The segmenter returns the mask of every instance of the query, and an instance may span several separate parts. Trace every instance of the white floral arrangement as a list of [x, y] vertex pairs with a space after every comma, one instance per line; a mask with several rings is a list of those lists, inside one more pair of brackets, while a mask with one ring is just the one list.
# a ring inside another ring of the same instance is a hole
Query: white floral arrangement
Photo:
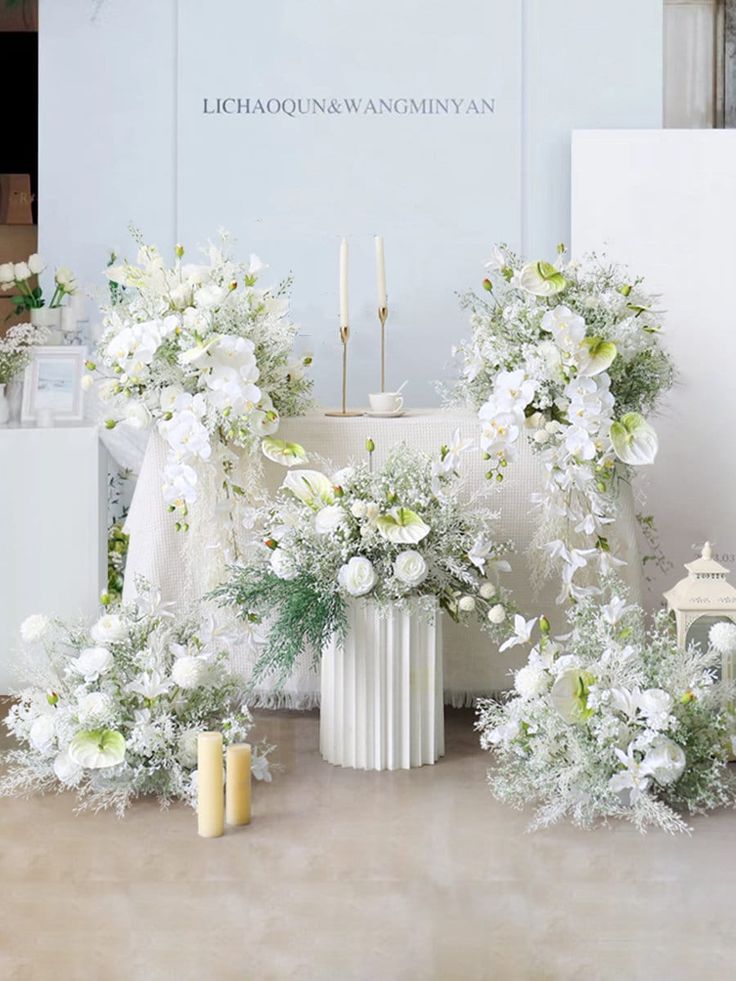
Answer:
[[[41, 285], [31, 285], [31, 280], [35, 277], [40, 277], [46, 268], [46, 261], [37, 253], [33, 253], [26, 260], [16, 263], [0, 263], [0, 292], [14, 291], [11, 301], [14, 305], [16, 314], [21, 314], [25, 311], [44, 308], [45, 302]], [[78, 290], [74, 275], [68, 267], [63, 266], [56, 269], [54, 276], [54, 290], [47, 309], [56, 309], [62, 305], [65, 297], [74, 295]]]
[[[33, 666], [41, 659], [34, 685], [18, 692], [4, 723], [22, 747], [5, 753], [6, 773], [0, 780], [0, 795], [9, 796], [67, 790], [76, 792], [80, 810], [113, 808], [120, 816], [137, 796], [156, 795], [163, 806], [177, 798], [195, 807], [197, 786], [197, 737], [201, 731], [222, 730], [225, 743], [245, 741], [252, 727], [242, 680], [229, 670], [229, 650], [233, 639], [221, 619], [202, 609], [181, 620], [173, 616], [152, 590], [141, 583], [138, 603], [103, 614], [94, 624], [68, 625], [40, 614], [25, 619], [20, 632]], [[260, 747], [253, 755], [253, 773], [256, 778], [270, 780], [268, 756], [271, 747]]]
[[184, 247], [176, 246], [174, 265], [168, 266], [156, 247], [139, 242], [138, 261], [108, 266], [112, 302], [106, 311], [98, 361], [87, 366], [104, 377], [97, 386], [99, 397], [109, 406], [106, 426], [113, 429], [120, 421], [141, 429], [154, 426], [168, 446], [163, 489], [164, 501], [175, 516], [177, 530], [188, 530], [188, 511], [196, 500], [206, 467], [216, 474], [215, 486], [231, 499], [244, 493], [235, 476], [238, 458], [233, 449], [255, 450], [261, 438], [278, 430], [280, 416], [302, 413], [310, 403], [311, 382], [305, 376], [311, 357], [296, 358], [292, 352], [298, 328], [289, 320], [288, 282], [275, 289], [259, 286], [259, 277], [266, 267], [255, 255], [246, 266], [230, 257], [228, 236], [223, 231], [219, 244], [209, 244], [200, 263], [184, 263]]
[[471, 312], [472, 337], [456, 350], [462, 365], [461, 398], [479, 410], [482, 427], [481, 445], [489, 465], [488, 477], [501, 480], [525, 433], [544, 464], [545, 484], [532, 498], [541, 515], [534, 545], [541, 549], [535, 568], [544, 577], [557, 570], [563, 582], [559, 600], [578, 599], [595, 591], [595, 580], [624, 563], [614, 555], [606, 530], [616, 518], [619, 483], [630, 478], [631, 468], [652, 463], [658, 450], [658, 438], [648, 420], [660, 397], [673, 383], [673, 364], [661, 344], [661, 324], [652, 297], [643, 291], [641, 279], [629, 279], [625, 270], [589, 255], [581, 261], [569, 261], [561, 247], [556, 263], [536, 262], [524, 264], [507, 247], [495, 247], [484, 283], [487, 299], [469, 293], [463, 300]]
[[44, 327], [38, 327], [28, 323], [19, 323], [10, 327], [4, 335], [0, 337], [0, 384], [6, 384], [16, 378], [30, 362], [34, 346], [44, 344], [48, 338], [48, 330]]
[[401, 445], [392, 450], [382, 468], [373, 468], [374, 441], [367, 440], [368, 461], [330, 474], [302, 467], [309, 459], [301, 446], [274, 439], [264, 441], [263, 450], [271, 459], [296, 468], [289, 471], [274, 502], [253, 517], [264, 533], [248, 562], [233, 569], [230, 579], [215, 592], [221, 601], [234, 605], [246, 621], [264, 624], [265, 644], [253, 677], [272, 671], [285, 678], [301, 651], [309, 650], [317, 656], [334, 633], [344, 631], [346, 602], [365, 596], [382, 606], [403, 606], [419, 598], [430, 613], [436, 603], [456, 620], [474, 615], [494, 634], [501, 637], [509, 609], [508, 595], [499, 585], [499, 573], [510, 568], [505, 558], [510, 544], [495, 541], [491, 530], [495, 516], [486, 506], [460, 503], [459, 457], [473, 444], [456, 433], [437, 460]]
[[566, 818], [584, 829], [611, 818], [629, 819], [641, 832], [651, 825], [670, 832], [689, 830], [681, 812], [698, 813], [734, 802], [734, 786], [726, 765], [730, 750], [727, 704], [734, 692], [717, 679], [717, 666], [725, 651], [736, 652], [736, 625], [714, 626], [708, 650], [677, 648], [671, 623], [662, 612], [648, 635], [642, 610], [615, 593], [609, 603], [600, 606], [588, 597], [568, 613], [572, 633], [563, 639], [552, 639], [546, 619], [532, 621], [525, 640], [538, 635], [526, 665], [515, 673], [514, 688], [505, 701], [482, 700], [477, 724], [483, 746], [494, 754], [496, 766], [488, 774], [493, 796], [520, 809], [530, 805], [537, 808], [532, 828], [545, 827]]

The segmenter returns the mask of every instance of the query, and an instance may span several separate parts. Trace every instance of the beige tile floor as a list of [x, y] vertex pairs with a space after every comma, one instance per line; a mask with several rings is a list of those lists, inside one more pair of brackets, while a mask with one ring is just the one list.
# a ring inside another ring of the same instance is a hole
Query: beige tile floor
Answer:
[[585, 833], [566, 828], [525, 835], [526, 817], [493, 802], [484, 784], [487, 759], [478, 747], [469, 711], [447, 711], [448, 754], [438, 765], [408, 772], [366, 773], [334, 768], [319, 759], [317, 713], [260, 713], [259, 726], [278, 746], [284, 770], [271, 785], [256, 785], [254, 824], [215, 841], [198, 839], [192, 811], [178, 806], [162, 814], [155, 803], [140, 802], [123, 821], [107, 814], [75, 816], [69, 795], [0, 803], [0, 978], [99, 981], [318, 979], [326, 981], [416, 979], [626, 979], [705, 981], [736, 978], [736, 811], [696, 820], [696, 834], [675, 839], [654, 832], [643, 838], [627, 825]]

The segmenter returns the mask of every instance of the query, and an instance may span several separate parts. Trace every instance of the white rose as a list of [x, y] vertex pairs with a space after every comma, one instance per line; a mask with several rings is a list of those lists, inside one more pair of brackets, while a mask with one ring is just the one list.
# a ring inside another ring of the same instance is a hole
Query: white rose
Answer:
[[488, 612], [487, 616], [489, 621], [494, 624], [501, 624], [506, 618], [506, 611], [502, 604], [495, 604]]
[[56, 736], [55, 721], [53, 716], [49, 714], [44, 714], [35, 719], [31, 726], [29, 734], [29, 743], [36, 751], [44, 755], [48, 755], [54, 747]]
[[322, 535], [332, 534], [347, 526], [347, 519], [343, 509], [338, 503], [321, 508], [315, 516], [315, 530], [317, 534]]
[[129, 401], [125, 407], [125, 417], [124, 421], [133, 428], [137, 430], [147, 429], [151, 422], [151, 414], [148, 409], [143, 403], [136, 401]]
[[484, 582], [480, 587], [479, 592], [481, 597], [486, 600], [489, 600], [495, 596], [496, 592], [496, 588], [494, 584], [490, 582]]
[[14, 267], [13, 263], [4, 263], [0, 265], [0, 286], [11, 285], [14, 281]]
[[26, 262], [22, 262], [14, 265], [13, 270], [13, 274], [15, 282], [23, 282], [31, 277], [31, 270]]
[[178, 658], [174, 663], [172, 669], [172, 678], [177, 686], [183, 689], [188, 690], [196, 688], [201, 684], [206, 666], [203, 661], [195, 657], [189, 655]]
[[41, 614], [32, 614], [25, 619], [20, 627], [20, 633], [22, 640], [26, 643], [36, 643], [43, 639], [49, 628], [50, 624], [49, 618]]
[[461, 597], [458, 603], [459, 610], [463, 612], [473, 612], [476, 606], [476, 602], [473, 596], [467, 595]]
[[83, 696], [78, 703], [78, 713], [81, 724], [88, 727], [94, 727], [108, 721], [114, 714], [114, 704], [111, 697], [107, 694], [102, 692], [92, 692]]
[[28, 257], [28, 266], [32, 275], [37, 275], [44, 271], [45, 265], [44, 261], [38, 253], [34, 253]]
[[93, 647], [82, 650], [71, 666], [89, 682], [93, 682], [102, 674], [106, 673], [113, 665], [113, 657], [109, 650], [103, 647]]
[[58, 780], [62, 783], [68, 786], [75, 786], [78, 782], [83, 772], [81, 767], [73, 761], [66, 750], [65, 750], [55, 758], [53, 765], [54, 772]]
[[682, 748], [675, 742], [665, 737], [660, 737], [652, 745], [642, 762], [642, 769], [653, 776], [660, 785], [665, 785], [676, 782], [684, 771], [686, 764], [686, 755]]
[[104, 614], [91, 629], [90, 634], [93, 640], [98, 644], [114, 643], [124, 640], [127, 635], [127, 629], [121, 617], [115, 614]]
[[340, 568], [338, 575], [339, 584], [352, 596], [358, 597], [369, 593], [375, 584], [376, 576], [372, 563], [367, 558], [360, 556], [355, 556]]
[[357, 519], [365, 518], [367, 510], [366, 502], [359, 500], [355, 500], [350, 507], [351, 514]]
[[273, 571], [278, 578], [289, 581], [297, 578], [299, 574], [297, 565], [287, 551], [281, 548], [277, 548], [271, 553], [270, 564]]
[[178, 756], [180, 763], [184, 766], [189, 768], [197, 766], [198, 758], [198, 742], [199, 730], [194, 729], [190, 729], [182, 732], [179, 737], [178, 742]]
[[652, 721], [660, 723], [659, 727], [665, 724], [673, 706], [673, 700], [671, 695], [667, 692], [661, 689], [648, 689], [640, 693], [638, 700], [639, 709], [645, 717]]
[[516, 672], [514, 682], [514, 686], [519, 695], [525, 698], [533, 698], [545, 691], [548, 685], [548, 677], [546, 673], [540, 666], [536, 665], [527, 664]]
[[423, 582], [427, 575], [427, 563], [421, 554], [415, 550], [407, 550], [400, 553], [396, 558], [394, 562], [394, 575], [402, 582], [412, 588], [419, 586]]

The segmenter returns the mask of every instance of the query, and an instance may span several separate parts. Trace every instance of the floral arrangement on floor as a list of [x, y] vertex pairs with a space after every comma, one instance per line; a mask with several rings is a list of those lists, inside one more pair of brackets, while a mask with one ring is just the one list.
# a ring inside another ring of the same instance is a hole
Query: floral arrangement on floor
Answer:
[[289, 471], [274, 502], [253, 517], [266, 532], [248, 562], [234, 568], [228, 581], [214, 592], [221, 602], [234, 605], [246, 621], [265, 624], [266, 641], [254, 670], [254, 680], [271, 671], [285, 679], [299, 654], [310, 649], [317, 658], [332, 636], [345, 630], [346, 602], [363, 596], [385, 607], [425, 599], [430, 616], [436, 602], [454, 619], [475, 615], [498, 637], [510, 607], [506, 592], [498, 586], [498, 573], [510, 568], [503, 557], [510, 549], [509, 543], [495, 543], [491, 529], [494, 517], [486, 506], [470, 507], [459, 504], [459, 460], [472, 443], [455, 434], [450, 445], [443, 447], [438, 461], [402, 445], [393, 449], [381, 469], [373, 469], [374, 441], [367, 440], [368, 461], [330, 474], [300, 467], [309, 461], [302, 447], [277, 440], [264, 441], [264, 451], [272, 460], [300, 468]]
[[[487, 267], [486, 299], [468, 293], [463, 302], [471, 312], [472, 337], [457, 348], [463, 376], [457, 392], [462, 400], [478, 409], [482, 425], [481, 445], [489, 465], [489, 477], [502, 480], [524, 431], [545, 465], [545, 485], [532, 497], [541, 514], [534, 545], [541, 549], [536, 567], [543, 577], [558, 569], [563, 585], [558, 602], [592, 593], [597, 576], [606, 575], [623, 561], [614, 556], [606, 529], [616, 517], [619, 483], [630, 478], [632, 468], [653, 462], [658, 448], [657, 436], [648, 421], [660, 397], [673, 384], [674, 366], [662, 346], [660, 321], [652, 297], [643, 290], [641, 278], [630, 279], [623, 269], [589, 255], [579, 262], [567, 260], [563, 247], [554, 265], [544, 262], [523, 263], [507, 247], [496, 247]], [[578, 574], [589, 566], [585, 583]]]
[[[564, 639], [553, 640], [544, 617], [537, 624], [538, 639], [525, 666], [515, 673], [514, 688], [505, 702], [485, 700], [479, 704], [478, 726], [483, 747], [492, 751], [498, 765], [488, 774], [491, 791], [496, 798], [517, 807], [536, 806], [533, 828], [545, 827], [566, 818], [585, 829], [601, 819], [622, 818], [633, 822], [640, 832], [653, 825], [669, 832], [689, 830], [680, 812], [698, 813], [734, 802], [734, 788], [725, 763], [730, 752], [726, 703], [733, 693], [725, 683], [715, 681], [724, 646], [736, 652], [736, 625], [723, 637], [722, 623], [712, 629], [709, 650], [677, 648], [671, 622], [661, 612], [650, 635], [646, 632], [644, 613], [614, 592], [611, 601], [601, 606], [589, 597], [567, 613], [572, 632]], [[533, 621], [525, 639], [529, 640], [535, 629]]]
[[[38, 253], [33, 253], [27, 260], [17, 263], [0, 263], [0, 293], [13, 289], [16, 293], [11, 298], [17, 315], [32, 310], [38, 310], [46, 306], [41, 285], [32, 286], [30, 281], [43, 273], [46, 268], [46, 263]], [[73, 295], [77, 288], [73, 273], [66, 267], [59, 267], [54, 274], [54, 291], [47, 309], [56, 309], [62, 306], [65, 297]]]
[[[287, 282], [276, 289], [259, 287], [258, 280], [266, 266], [254, 255], [246, 266], [230, 257], [228, 236], [223, 232], [219, 244], [209, 244], [200, 263], [184, 263], [184, 247], [176, 246], [174, 265], [168, 266], [156, 248], [139, 240], [138, 262], [107, 266], [107, 276], [113, 286], [97, 360], [87, 367], [103, 376], [97, 391], [108, 407], [108, 429], [123, 421], [139, 429], [154, 426], [168, 447], [162, 494], [179, 530], [189, 530], [189, 512], [205, 479], [230, 500], [245, 495], [236, 477], [237, 449], [255, 450], [263, 436], [276, 432], [280, 415], [301, 414], [310, 402], [311, 383], [304, 375], [311, 358], [294, 358], [293, 349], [297, 328], [288, 318]], [[212, 497], [205, 504], [213, 511]]]
[[[120, 816], [137, 796], [156, 795], [163, 806], [176, 799], [196, 805], [197, 733], [214, 728], [223, 731], [225, 743], [245, 741], [253, 723], [244, 700], [244, 685], [229, 669], [230, 635], [214, 617], [199, 609], [183, 620], [174, 617], [150, 588], [141, 583], [138, 604], [108, 611], [92, 625], [68, 625], [38, 614], [27, 618], [20, 630], [34, 665], [44, 653], [37, 683], [18, 693], [5, 725], [23, 747], [6, 753], [7, 772], [0, 780], [0, 795], [11, 796], [69, 789], [76, 792], [81, 809], [114, 809]], [[254, 754], [253, 774], [269, 781], [268, 746]]]

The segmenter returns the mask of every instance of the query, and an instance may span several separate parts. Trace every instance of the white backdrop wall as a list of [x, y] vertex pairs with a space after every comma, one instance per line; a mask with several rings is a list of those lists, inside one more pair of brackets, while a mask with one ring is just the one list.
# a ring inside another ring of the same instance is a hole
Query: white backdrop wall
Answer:
[[736, 460], [730, 426], [734, 405], [732, 369], [736, 359], [736, 333], [733, 327], [733, 271], [736, 266], [736, 130], [667, 130], [651, 132], [580, 132], [573, 135], [572, 206], [572, 243], [575, 251], [600, 250], [629, 264], [633, 271], [646, 277], [649, 288], [661, 295], [667, 343], [679, 369], [678, 383], [656, 423], [661, 445], [656, 465], [646, 471], [647, 507], [656, 517], [664, 550], [675, 569], [654, 581], [651, 600], [657, 605], [663, 589], [680, 577], [682, 563], [691, 560], [706, 538], [715, 542], [717, 557], [728, 566], [736, 568], [736, 507], [732, 495], [736, 480]]
[[[398, 11], [395, 39], [413, 40], [405, 14], [416, 6], [415, 0], [376, 7], [376, 37], [385, 36], [386, 61], [371, 32], [363, 30], [364, 4], [355, 5], [355, 30], [350, 34], [353, 6], [324, 0], [308, 6], [314, 22], [299, 54], [316, 64], [330, 49], [333, 27], [320, 33], [320, 19], [339, 10], [345, 36], [352, 37], [344, 79], [361, 59], [380, 88], [384, 81], [412, 76], [422, 79], [453, 79], [452, 50], [467, 55], [463, 78], [485, 79], [503, 96], [504, 111], [518, 112], [518, 136], [486, 147], [478, 143], [479, 129], [455, 131], [452, 152], [443, 146], [443, 172], [414, 173], [410, 168], [414, 150], [402, 133], [381, 146], [377, 164], [387, 188], [386, 202], [406, 185], [401, 207], [415, 209], [415, 229], [405, 220], [401, 235], [335, 212], [321, 228], [313, 265], [298, 265], [305, 229], [283, 222], [259, 229], [247, 222], [257, 216], [259, 195], [273, 196], [288, 173], [288, 162], [272, 160], [245, 126], [239, 151], [244, 163], [255, 156], [255, 171], [268, 187], [249, 187], [237, 182], [238, 167], [223, 167], [215, 148], [183, 126], [182, 99], [200, 70], [204, 79], [220, 57], [241, 66], [243, 81], [279, 63], [279, 13], [289, 12], [288, 0], [276, 0], [262, 9], [244, 4], [254, 28], [239, 33], [238, 43], [222, 52], [199, 43], [193, 0], [107, 0], [95, 22], [90, 22], [91, 0], [41, 0], [40, 71], [40, 248], [51, 261], [71, 264], [85, 283], [97, 285], [110, 248], [131, 251], [126, 229], [131, 221], [167, 250], [188, 228], [201, 237], [200, 218], [209, 215], [208, 229], [231, 225], [235, 209], [225, 204], [237, 200], [248, 235], [241, 248], [263, 252], [275, 275], [294, 269], [294, 310], [319, 358], [315, 370], [318, 398], [333, 402], [337, 396], [336, 243], [339, 234], [357, 235], [355, 285], [355, 343], [351, 387], [357, 402], [376, 384], [371, 256], [366, 246], [373, 231], [385, 231], [390, 292], [401, 298], [396, 317], [392, 311], [392, 378], [411, 377], [410, 398], [415, 405], [436, 402], [431, 380], [442, 375], [451, 345], [467, 330], [452, 294], [480, 281], [485, 251], [479, 243], [483, 226], [487, 245], [501, 236], [535, 254], [550, 253], [556, 243], [569, 237], [569, 134], [573, 127], [652, 127], [661, 125], [662, 71], [662, 1], [658, 0], [565, 0], [553, 5], [548, 0], [433, 2], [414, 15], [416, 38], [401, 50], [392, 45], [391, 11]], [[336, 201], [348, 201], [355, 174], [342, 164], [326, 174], [309, 173], [295, 151], [292, 184], [307, 198], [314, 180], [334, 187]], [[455, 258], [421, 278], [422, 260], [434, 241]], [[195, 5], [226, 33], [231, 0]], [[447, 44], [433, 19], [451, 17], [453, 44]], [[233, 183], [231, 196], [213, 193], [225, 175]], [[452, 223], [443, 219], [443, 200], [457, 202]], [[475, 197], [457, 193], [470, 174]], [[254, 51], [255, 27], [271, 24]], [[309, 79], [315, 65], [309, 63], [293, 77]], [[494, 34], [505, 40], [492, 61]], [[484, 154], [488, 154], [486, 200], [483, 193]], [[508, 155], [504, 166], [492, 166], [492, 155]], [[493, 176], [510, 184], [499, 195]], [[518, 98], [509, 74], [519, 72]], [[356, 145], [365, 146], [365, 132], [356, 132]], [[518, 41], [520, 58], [514, 63], [511, 47]], [[398, 58], [408, 59], [396, 76]]]

